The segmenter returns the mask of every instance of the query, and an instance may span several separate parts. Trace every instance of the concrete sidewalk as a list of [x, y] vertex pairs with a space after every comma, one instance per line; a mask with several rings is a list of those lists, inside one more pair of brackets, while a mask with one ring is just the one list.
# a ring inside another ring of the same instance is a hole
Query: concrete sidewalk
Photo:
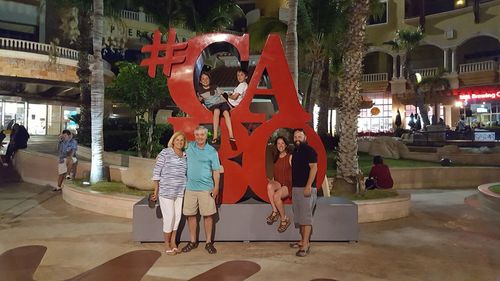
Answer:
[[[464, 204], [464, 199], [477, 191], [471, 190], [424, 190], [412, 191], [412, 214], [408, 218], [390, 221], [360, 225], [360, 241], [356, 243], [312, 243], [312, 253], [307, 258], [297, 258], [294, 254], [295, 250], [288, 247], [288, 243], [278, 242], [241, 243], [237, 242], [215, 243], [219, 253], [215, 255], [207, 254], [202, 244], [190, 253], [173, 256], [162, 255], [152, 266], [142, 280], [188, 280], [227, 261], [240, 260], [251, 261], [260, 265], [260, 270], [247, 280], [310, 280], [321, 278], [343, 281], [352, 280], [454, 280], [500, 280], [500, 214], [474, 206], [475, 200], [469, 200], [472, 204]], [[23, 183], [0, 183], [0, 253], [20, 246], [39, 245], [48, 247], [34, 275], [34, 280], [61, 280], [71, 278], [128, 252], [136, 250], [155, 250], [161, 252], [164, 246], [160, 243], [137, 244], [131, 240], [131, 220], [100, 215], [79, 209], [66, 204], [59, 193], [51, 193], [50, 188]], [[116, 280], [111, 275], [105, 280]], [[113, 270], [120, 270], [119, 266]]]

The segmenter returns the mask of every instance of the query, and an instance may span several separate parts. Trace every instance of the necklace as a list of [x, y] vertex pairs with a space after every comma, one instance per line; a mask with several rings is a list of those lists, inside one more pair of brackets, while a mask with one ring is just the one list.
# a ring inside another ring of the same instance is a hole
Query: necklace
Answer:
[[174, 151], [178, 157], [182, 158], [183, 157], [183, 153], [182, 150], [181, 150], [174, 148]]

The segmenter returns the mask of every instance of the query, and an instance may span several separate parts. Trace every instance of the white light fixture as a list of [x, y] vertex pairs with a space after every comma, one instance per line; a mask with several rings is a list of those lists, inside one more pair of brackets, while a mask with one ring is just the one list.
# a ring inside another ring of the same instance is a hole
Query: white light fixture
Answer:
[[465, 6], [465, 0], [455, 0], [455, 7], [457, 8]]
[[420, 83], [422, 80], [422, 75], [420, 73], [416, 73], [415, 75], [416, 77], [417, 83]]

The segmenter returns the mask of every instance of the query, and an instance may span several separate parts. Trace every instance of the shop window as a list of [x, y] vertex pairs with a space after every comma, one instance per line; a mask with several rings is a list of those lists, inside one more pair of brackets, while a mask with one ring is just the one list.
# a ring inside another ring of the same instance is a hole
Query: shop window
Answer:
[[19, 124], [20, 125], [25, 125], [25, 118], [26, 114], [25, 109], [25, 104], [23, 103], [9, 102], [4, 102], [2, 112], [3, 127], [6, 128], [9, 126], [11, 126], [15, 123]]
[[27, 130], [30, 135], [46, 135], [47, 117], [47, 104], [28, 104], [28, 115]]
[[[360, 114], [358, 120], [358, 132], [385, 132], [392, 131], [392, 99], [390, 95], [382, 94], [378, 94], [370, 97], [374, 103], [374, 105], [371, 109], [361, 109]], [[379, 109], [379, 114], [374, 115], [372, 110], [374, 106], [375, 107]]]

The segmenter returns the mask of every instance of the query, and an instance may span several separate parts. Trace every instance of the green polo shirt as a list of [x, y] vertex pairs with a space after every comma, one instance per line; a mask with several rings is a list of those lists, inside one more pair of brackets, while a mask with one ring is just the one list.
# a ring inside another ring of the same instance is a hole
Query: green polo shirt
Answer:
[[214, 185], [213, 176], [212, 172], [216, 170], [220, 170], [220, 165], [217, 150], [207, 143], [202, 149], [194, 141], [188, 143], [188, 146], [186, 150], [187, 158], [187, 182], [186, 189], [197, 191], [209, 191], [213, 189]]

